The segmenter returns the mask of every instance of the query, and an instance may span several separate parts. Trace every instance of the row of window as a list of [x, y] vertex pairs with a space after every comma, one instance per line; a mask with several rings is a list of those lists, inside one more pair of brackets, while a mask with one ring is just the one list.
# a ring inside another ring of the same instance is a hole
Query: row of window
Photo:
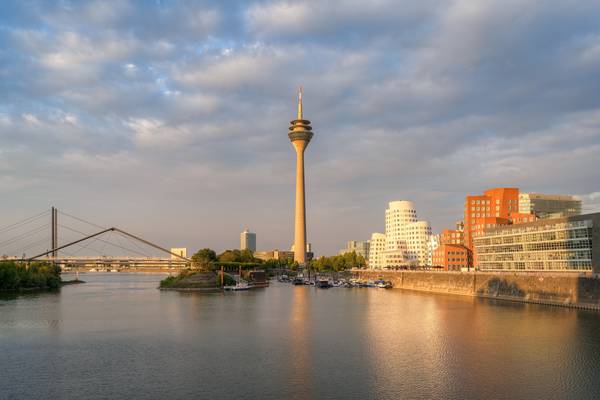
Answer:
[[592, 226], [592, 221], [583, 220], [585, 221], [572, 221], [559, 223], [539, 225], [522, 225], [524, 226], [514, 225], [505, 229], [499, 229], [494, 232], [489, 234], [488, 236], [497, 236], [512, 235], [516, 234], [533, 232], [552, 231], [557, 231], [573, 229], [585, 227], [590, 229]]
[[564, 260], [590, 260], [592, 256], [590, 250], [577, 250], [575, 251], [557, 251], [512, 253], [486, 254], [478, 255], [478, 262], [491, 261], [541, 261]]
[[551, 271], [560, 270], [592, 270], [592, 263], [588, 260], [578, 260], [576, 261], [544, 261], [522, 262], [478, 262], [479, 268], [485, 270], [553, 270]]
[[525, 243], [560, 240], [571, 240], [575, 239], [588, 238], [592, 235], [591, 230], [583, 228], [564, 231], [556, 231], [524, 234], [518, 235], [491, 237], [480, 238], [476, 240], [476, 245], [487, 245], [519, 243]]
[[591, 241], [587, 239], [576, 239], [578, 240], [566, 241], [532, 243], [505, 245], [488, 246], [476, 245], [477, 251], [478, 254], [501, 253], [508, 253], [528, 251], [560, 250], [577, 249], [591, 249]]

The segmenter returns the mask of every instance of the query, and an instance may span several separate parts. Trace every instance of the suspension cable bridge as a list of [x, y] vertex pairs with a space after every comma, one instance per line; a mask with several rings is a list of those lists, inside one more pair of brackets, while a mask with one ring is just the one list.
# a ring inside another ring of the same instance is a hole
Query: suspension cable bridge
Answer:
[[59, 265], [64, 269], [113, 270], [161, 269], [179, 269], [187, 267], [191, 264], [191, 260], [184, 256], [143, 238], [116, 227], [106, 227], [51, 207], [50, 209], [5, 226], [0, 226], [0, 259], [24, 262], [43, 261], [51, 262]]

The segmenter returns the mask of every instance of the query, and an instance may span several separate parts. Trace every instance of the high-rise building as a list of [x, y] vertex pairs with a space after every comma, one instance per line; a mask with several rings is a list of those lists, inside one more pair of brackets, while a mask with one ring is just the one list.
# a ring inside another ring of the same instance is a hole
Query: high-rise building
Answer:
[[368, 240], [366, 241], [348, 241], [346, 248], [339, 251], [340, 256], [341, 255], [354, 252], [358, 255], [362, 256], [367, 261], [369, 257], [370, 241]]
[[553, 219], [543, 219], [531, 222], [487, 229], [484, 234], [474, 239], [477, 255], [476, 266], [482, 270], [537, 271], [571, 271], [575, 272], [590, 271], [600, 274], [600, 213], [583, 215]]
[[386, 238], [385, 234], [381, 233], [373, 233], [369, 242], [370, 243], [369, 247], [368, 266], [371, 269], [383, 269], [385, 266], [385, 260], [384, 255], [386, 243]]
[[297, 157], [296, 168], [296, 188], [295, 211], [294, 260], [301, 265], [306, 264], [306, 220], [305, 197], [304, 160], [304, 152], [313, 135], [312, 128], [309, 120], [303, 119], [302, 100], [302, 88], [299, 89], [298, 96], [298, 101], [297, 118], [291, 121], [288, 136], [296, 152]]
[[[485, 191], [483, 195], [467, 196], [464, 205], [464, 244], [469, 250], [473, 251], [473, 239], [483, 234], [484, 230], [498, 226], [507, 225], [513, 223], [521, 223], [535, 221], [535, 216], [531, 214], [521, 214], [519, 211], [519, 188], [493, 188]], [[477, 258], [475, 252], [473, 252], [473, 259]]]
[[549, 218], [553, 218], [573, 216], [581, 214], [582, 202], [577, 197], [569, 195], [553, 195], [534, 193], [521, 193], [519, 196], [519, 212], [525, 214], [535, 214], [539, 219]]
[[240, 234], [240, 249], [243, 250], [250, 250], [253, 252], [255, 252], [257, 248], [256, 245], [256, 234], [251, 232], [247, 229]]
[[408, 201], [391, 201], [385, 214], [385, 235], [386, 239], [385, 260], [386, 267], [425, 266], [428, 262], [428, 245], [431, 234], [431, 228], [428, 221], [418, 220], [416, 211], [412, 202]]

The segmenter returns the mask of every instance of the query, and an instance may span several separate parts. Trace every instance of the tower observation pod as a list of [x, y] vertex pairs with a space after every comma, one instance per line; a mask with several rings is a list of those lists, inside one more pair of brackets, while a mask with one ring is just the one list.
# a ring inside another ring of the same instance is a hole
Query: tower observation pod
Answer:
[[302, 100], [302, 87], [300, 87], [298, 93], [298, 102], [297, 119], [291, 121], [290, 124], [288, 136], [296, 152], [297, 159], [296, 162], [296, 187], [295, 210], [294, 260], [301, 265], [305, 265], [306, 261], [306, 219], [305, 196], [304, 161], [304, 152], [313, 135], [312, 128], [309, 120], [303, 119]]

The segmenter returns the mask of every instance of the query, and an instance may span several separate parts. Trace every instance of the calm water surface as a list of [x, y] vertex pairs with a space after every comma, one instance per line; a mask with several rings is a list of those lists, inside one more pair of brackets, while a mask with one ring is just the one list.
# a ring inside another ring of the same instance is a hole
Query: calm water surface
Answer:
[[136, 274], [83, 274], [87, 284], [64, 287], [60, 293], [0, 298], [0, 399], [177, 399], [192, 398], [225, 399], [237, 398], [262, 399], [595, 399], [600, 398], [600, 314], [583, 311], [391, 290], [334, 288], [327, 290], [276, 284], [265, 290], [209, 295], [157, 291], [156, 286], [163, 276]]

